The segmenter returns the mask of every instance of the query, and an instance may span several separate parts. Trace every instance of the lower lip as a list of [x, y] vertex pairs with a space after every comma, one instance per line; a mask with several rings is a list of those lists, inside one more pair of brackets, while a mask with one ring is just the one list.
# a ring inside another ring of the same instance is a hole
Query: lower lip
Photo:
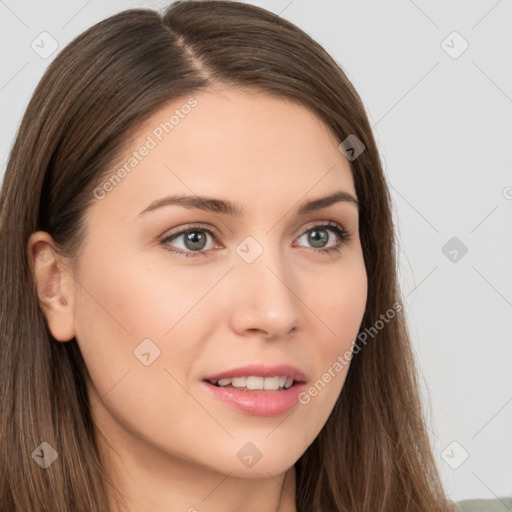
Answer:
[[299, 396], [306, 388], [306, 383], [296, 383], [289, 388], [281, 391], [245, 391], [219, 387], [212, 384], [206, 381], [202, 381], [206, 388], [216, 397], [231, 404], [243, 412], [250, 415], [267, 417], [279, 415], [287, 411], [297, 404]]

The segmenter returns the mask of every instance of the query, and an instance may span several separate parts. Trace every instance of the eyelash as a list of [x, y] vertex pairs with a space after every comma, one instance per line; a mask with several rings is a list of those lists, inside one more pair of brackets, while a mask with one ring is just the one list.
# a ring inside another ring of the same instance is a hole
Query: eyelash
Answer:
[[[315, 252], [325, 254], [331, 254], [335, 252], [339, 252], [346, 243], [351, 240], [351, 234], [346, 230], [336, 223], [330, 221], [321, 224], [315, 225], [309, 228], [300, 235], [301, 237], [310, 230], [328, 228], [328, 230], [335, 232], [338, 236], [340, 240], [336, 245], [325, 249], [318, 249], [310, 248]], [[169, 235], [161, 240], [161, 244], [164, 245], [172, 239], [174, 239], [188, 232], [197, 230], [208, 233], [212, 238], [216, 238], [217, 234], [210, 229], [200, 226], [191, 226], [183, 230]], [[209, 251], [187, 251], [179, 250], [166, 246], [164, 250], [188, 257], [207, 256]]]

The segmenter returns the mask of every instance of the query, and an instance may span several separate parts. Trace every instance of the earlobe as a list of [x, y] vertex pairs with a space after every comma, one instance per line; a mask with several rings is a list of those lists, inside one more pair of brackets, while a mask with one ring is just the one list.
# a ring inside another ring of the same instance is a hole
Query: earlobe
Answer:
[[54, 246], [51, 236], [45, 232], [39, 231], [31, 234], [27, 246], [29, 259], [38, 294], [39, 301], [44, 312], [50, 331], [55, 339], [63, 342], [71, 340], [75, 335], [73, 307], [73, 277], [66, 268], [62, 259], [53, 248]]

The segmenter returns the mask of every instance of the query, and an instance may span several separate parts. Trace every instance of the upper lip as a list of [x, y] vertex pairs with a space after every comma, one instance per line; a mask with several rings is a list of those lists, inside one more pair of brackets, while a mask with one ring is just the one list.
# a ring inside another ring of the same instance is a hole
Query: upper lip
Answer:
[[221, 379], [237, 377], [252, 376], [270, 377], [281, 376], [293, 378], [295, 382], [306, 382], [306, 376], [301, 370], [294, 366], [286, 364], [268, 366], [261, 364], [251, 364], [246, 366], [232, 369], [208, 376], [204, 380], [215, 382]]

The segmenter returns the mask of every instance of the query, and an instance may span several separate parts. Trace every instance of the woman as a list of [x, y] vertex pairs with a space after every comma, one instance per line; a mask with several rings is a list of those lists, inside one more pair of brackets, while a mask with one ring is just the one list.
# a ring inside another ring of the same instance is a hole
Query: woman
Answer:
[[150, 10], [127, 10], [100, 22], [71, 42], [50, 65], [28, 105], [9, 159], [2, 190], [1, 243], [1, 478], [0, 495], [2, 511], [232, 511], [443, 511], [457, 510], [444, 494], [423, 420], [414, 365], [396, 274], [396, 256], [389, 194], [368, 120], [358, 94], [336, 62], [304, 32], [277, 16], [255, 6], [219, 1], [174, 2], [162, 16]]

